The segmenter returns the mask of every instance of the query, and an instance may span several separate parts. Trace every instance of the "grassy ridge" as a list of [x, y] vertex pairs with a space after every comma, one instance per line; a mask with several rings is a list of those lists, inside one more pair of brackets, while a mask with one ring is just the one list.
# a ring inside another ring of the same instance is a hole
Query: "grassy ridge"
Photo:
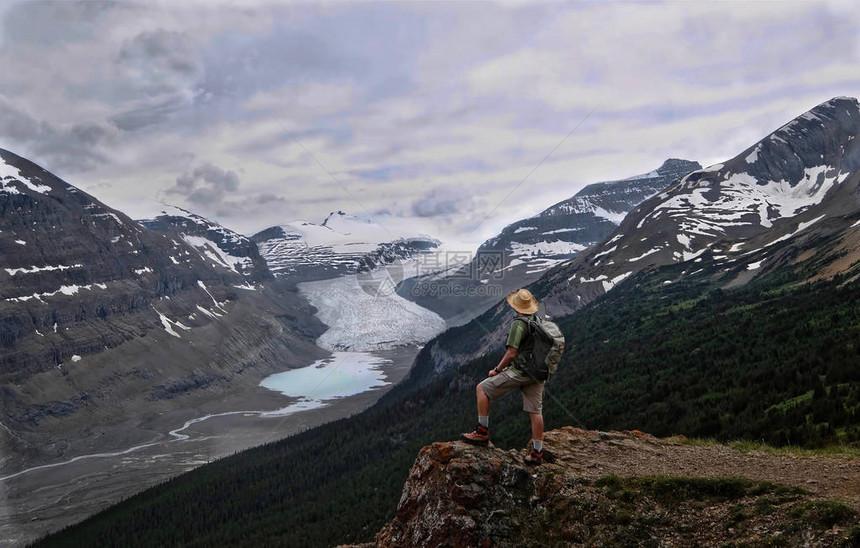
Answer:
[[[586, 309], [560, 322], [571, 348], [547, 389], [545, 416], [548, 429], [570, 424], [602, 429], [639, 429], [659, 435], [707, 436], [720, 440], [747, 439], [813, 447], [831, 443], [857, 443], [860, 438], [860, 342], [860, 287], [833, 282], [791, 287], [776, 279], [732, 291], [714, 290], [704, 277], [664, 285], [678, 273], [670, 268], [631, 279]], [[393, 516], [408, 469], [420, 447], [436, 440], [452, 439], [475, 423], [474, 385], [498, 360], [501, 354], [472, 362], [426, 384], [403, 383], [363, 414], [205, 466], [137, 496], [43, 542], [41, 546], [81, 545], [96, 541], [107, 546], [264, 546], [268, 545], [323, 546], [370, 540], [376, 531]], [[530, 435], [517, 395], [494, 404], [491, 421], [494, 442], [500, 447], [524, 447]], [[429, 357], [426, 346], [416, 367], [428, 369]]]

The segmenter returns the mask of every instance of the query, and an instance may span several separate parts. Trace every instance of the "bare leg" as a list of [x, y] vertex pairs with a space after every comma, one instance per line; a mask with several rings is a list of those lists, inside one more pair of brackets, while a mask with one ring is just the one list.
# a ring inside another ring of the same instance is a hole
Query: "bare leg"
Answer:
[[530, 420], [531, 424], [532, 435], [532, 439], [537, 440], [543, 440], [544, 423], [543, 418], [541, 413], [529, 413]]
[[478, 416], [488, 416], [490, 409], [490, 400], [479, 383], [476, 388]]
[[460, 434], [461, 440], [474, 445], [487, 446], [489, 442], [488, 418], [490, 405], [490, 400], [482, 387], [479, 384], [476, 388], [477, 406], [479, 415], [477, 428], [473, 432]]

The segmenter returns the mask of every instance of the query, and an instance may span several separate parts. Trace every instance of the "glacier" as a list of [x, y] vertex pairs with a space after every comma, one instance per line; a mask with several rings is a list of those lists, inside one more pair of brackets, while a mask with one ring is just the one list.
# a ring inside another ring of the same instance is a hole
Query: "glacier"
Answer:
[[338, 278], [308, 282], [298, 284], [299, 291], [317, 310], [316, 316], [330, 328], [315, 341], [319, 347], [332, 351], [370, 351], [405, 346], [421, 345], [446, 329], [446, 321], [437, 314], [401, 297], [394, 292], [366, 292], [356, 275], [347, 275]]

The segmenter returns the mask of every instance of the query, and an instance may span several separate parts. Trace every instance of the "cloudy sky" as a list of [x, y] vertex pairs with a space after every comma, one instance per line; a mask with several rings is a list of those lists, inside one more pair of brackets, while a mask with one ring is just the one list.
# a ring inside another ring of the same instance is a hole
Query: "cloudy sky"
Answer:
[[246, 234], [297, 218], [319, 222], [334, 209], [373, 218], [393, 232], [426, 232], [445, 239], [478, 243], [512, 221], [535, 213], [591, 183], [650, 171], [672, 156], [710, 164], [731, 157], [792, 118], [835, 95], [860, 96], [860, 2], [506, 2], [325, 3], [164, 1], [138, 2], [7, 2], [0, 4], [0, 146], [24, 156], [135, 218], [151, 215], [158, 200], [184, 207]]

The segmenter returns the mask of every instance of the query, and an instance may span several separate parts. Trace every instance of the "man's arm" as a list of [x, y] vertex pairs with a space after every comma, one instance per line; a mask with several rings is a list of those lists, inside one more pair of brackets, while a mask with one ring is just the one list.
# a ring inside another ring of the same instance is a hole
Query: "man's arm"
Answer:
[[489, 376], [494, 376], [508, 367], [512, 361], [516, 358], [518, 350], [514, 347], [508, 346], [506, 352], [503, 357], [498, 366], [489, 372]]

